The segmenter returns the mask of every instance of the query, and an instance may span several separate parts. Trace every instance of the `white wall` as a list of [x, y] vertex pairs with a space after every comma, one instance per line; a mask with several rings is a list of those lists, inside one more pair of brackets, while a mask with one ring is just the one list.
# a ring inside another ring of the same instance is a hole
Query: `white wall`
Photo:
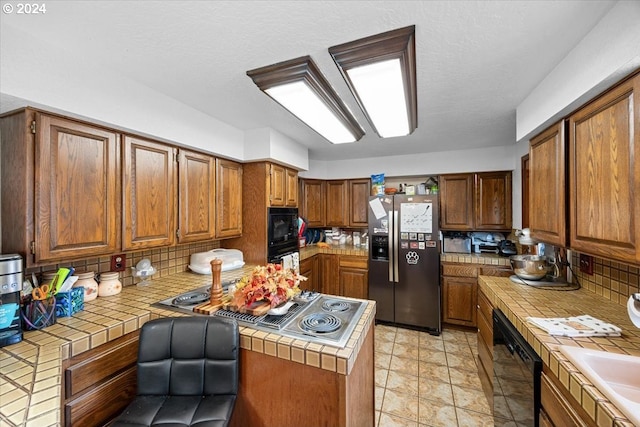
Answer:
[[[93, 64], [79, 60], [78, 55], [48, 44], [45, 40], [39, 40], [12, 26], [4, 25], [1, 34], [2, 61], [0, 68], [2, 97], [0, 101], [4, 103], [13, 103], [17, 100], [27, 100], [28, 105], [44, 107], [76, 117], [83, 117], [179, 144], [183, 144], [226, 157], [241, 160], [244, 153], [243, 132], [121, 75], [114, 69], [105, 70]], [[114, 66], [123, 65], [114, 58]]]
[[305, 147], [284, 135], [270, 128], [261, 128], [252, 130], [245, 131], [244, 146], [244, 161], [273, 160], [291, 166], [299, 170], [305, 170], [309, 169], [308, 149]]
[[527, 97], [517, 108], [517, 130], [516, 137], [518, 141], [527, 140], [640, 67], [640, 1], [620, 0], [610, 11], [590, 32], [554, 69]]

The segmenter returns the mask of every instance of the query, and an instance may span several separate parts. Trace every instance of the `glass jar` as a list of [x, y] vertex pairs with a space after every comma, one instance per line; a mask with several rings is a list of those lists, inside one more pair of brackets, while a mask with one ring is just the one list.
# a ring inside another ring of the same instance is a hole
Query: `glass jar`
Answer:
[[122, 285], [119, 279], [119, 272], [106, 272], [100, 274], [100, 282], [98, 288], [98, 296], [102, 297], [116, 295], [122, 291]]
[[95, 278], [95, 274], [92, 270], [87, 272], [76, 272], [75, 276], [79, 279], [74, 283], [73, 287], [84, 287], [84, 302], [95, 300], [98, 295], [98, 284]]

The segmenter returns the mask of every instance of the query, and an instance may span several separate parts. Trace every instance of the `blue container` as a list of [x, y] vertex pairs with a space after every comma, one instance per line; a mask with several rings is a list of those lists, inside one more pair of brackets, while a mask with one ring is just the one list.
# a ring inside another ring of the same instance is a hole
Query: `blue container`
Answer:
[[56, 301], [56, 317], [68, 317], [84, 309], [84, 287], [80, 286], [72, 288], [69, 292], [60, 292], [55, 295]]

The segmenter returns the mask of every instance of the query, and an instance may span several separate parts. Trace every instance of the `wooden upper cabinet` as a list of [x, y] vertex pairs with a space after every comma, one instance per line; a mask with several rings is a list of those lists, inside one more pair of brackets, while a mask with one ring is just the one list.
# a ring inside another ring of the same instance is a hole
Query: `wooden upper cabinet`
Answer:
[[539, 241], [566, 248], [567, 242], [566, 184], [566, 150], [564, 126], [565, 122], [561, 121], [530, 140], [529, 157], [529, 227], [533, 238]]
[[474, 174], [452, 174], [440, 176], [439, 180], [440, 196], [440, 228], [443, 230], [474, 230], [474, 225], [473, 199], [474, 193]]
[[[120, 239], [120, 185], [119, 136], [114, 132], [63, 118], [36, 113], [35, 118], [36, 140], [35, 163], [35, 262], [92, 256], [119, 251]], [[3, 143], [10, 147], [9, 134], [3, 134]], [[12, 184], [3, 180], [3, 186]], [[3, 150], [3, 156], [10, 154]], [[29, 168], [28, 164], [21, 167]]]
[[313, 228], [325, 226], [325, 182], [321, 180], [307, 179], [303, 179], [300, 183], [301, 188], [300, 215], [308, 222], [308, 227]]
[[269, 202], [269, 206], [274, 207], [298, 207], [298, 182], [297, 171], [275, 164], [269, 164], [270, 172], [269, 189], [268, 191], [270, 195]]
[[286, 191], [285, 206], [290, 207], [298, 207], [298, 172], [295, 170], [286, 168]]
[[176, 208], [177, 192], [176, 149], [170, 146], [156, 142], [125, 135], [124, 140], [124, 194], [123, 205], [124, 215], [123, 238], [123, 250], [130, 250], [174, 245], [176, 230]]
[[179, 215], [178, 242], [183, 243], [211, 239], [215, 238], [215, 192], [216, 166], [214, 157], [181, 149], [179, 153]]
[[348, 180], [349, 188], [349, 226], [354, 227], [361, 227], [366, 228], [368, 225], [368, 204], [369, 196], [371, 193], [371, 183], [370, 179]]
[[348, 211], [349, 204], [348, 193], [348, 185], [346, 180], [330, 180], [326, 182], [326, 226], [330, 226], [339, 227], [348, 226], [349, 222]]
[[475, 202], [475, 229], [480, 230], [511, 230], [512, 220], [512, 210], [511, 171], [505, 172], [485, 172], [475, 174], [476, 183]]
[[640, 262], [640, 93], [640, 74], [637, 74], [576, 112], [569, 117], [570, 201], [570, 247], [578, 251], [631, 263]]
[[239, 237], [242, 233], [242, 222], [243, 168], [241, 164], [232, 161], [221, 159], [216, 159], [216, 169], [217, 173], [216, 186], [216, 238]]

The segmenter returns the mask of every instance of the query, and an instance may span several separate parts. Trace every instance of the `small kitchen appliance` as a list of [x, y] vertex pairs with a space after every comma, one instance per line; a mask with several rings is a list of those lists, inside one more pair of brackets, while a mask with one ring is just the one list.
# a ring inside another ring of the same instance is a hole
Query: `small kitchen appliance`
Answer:
[[443, 232], [443, 253], [471, 253], [471, 239], [466, 233], [454, 232]]
[[498, 254], [500, 242], [506, 239], [502, 233], [492, 232], [474, 232], [470, 234], [471, 238], [472, 252], [477, 253], [493, 253]]
[[22, 331], [20, 313], [21, 293], [23, 282], [22, 259], [20, 255], [14, 254], [8, 254], [6, 255], [0, 255], [0, 347], [2, 347], [22, 341], [23, 336]]

